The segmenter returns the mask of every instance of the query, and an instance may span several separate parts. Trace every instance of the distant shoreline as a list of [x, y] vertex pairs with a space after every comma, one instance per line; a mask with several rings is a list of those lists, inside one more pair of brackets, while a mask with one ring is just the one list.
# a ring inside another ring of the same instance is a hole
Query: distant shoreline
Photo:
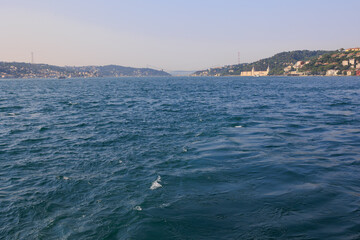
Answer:
[[244, 63], [212, 68], [195, 72], [192, 76], [356, 76], [360, 76], [360, 48], [352, 48], [348, 49], [342, 49], [329, 51], [321, 50], [312, 51], [306, 50], [301, 50], [279, 53], [269, 58], [262, 59], [252, 63]]
[[0, 62], [0, 79], [23, 78], [53, 78], [62, 79], [78, 77], [86, 78], [95, 77], [126, 77], [159, 76], [171, 76], [170, 74], [162, 70], [158, 70], [149, 68], [137, 68], [127, 67], [116, 65], [94, 66], [72, 67], [61, 67], [53, 65], [43, 64], [37, 64], [14, 62]]

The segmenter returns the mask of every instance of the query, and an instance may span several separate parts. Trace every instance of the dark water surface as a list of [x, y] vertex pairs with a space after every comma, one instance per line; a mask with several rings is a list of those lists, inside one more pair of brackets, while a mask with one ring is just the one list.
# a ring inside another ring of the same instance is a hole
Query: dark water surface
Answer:
[[0, 80], [0, 239], [360, 239], [360, 78], [344, 77], [268, 78], [143, 78], [43, 80]]

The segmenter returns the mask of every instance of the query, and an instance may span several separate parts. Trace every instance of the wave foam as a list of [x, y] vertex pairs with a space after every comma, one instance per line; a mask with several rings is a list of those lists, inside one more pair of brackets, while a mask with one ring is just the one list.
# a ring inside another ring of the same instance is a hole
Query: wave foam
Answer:
[[135, 205], [134, 210], [138, 211], [142, 211], [142, 210], [141, 206], [136, 206]]
[[161, 187], [163, 186], [158, 182], [161, 182], [161, 178], [159, 175], [157, 178], [152, 184], [150, 188], [152, 190], [154, 190]]

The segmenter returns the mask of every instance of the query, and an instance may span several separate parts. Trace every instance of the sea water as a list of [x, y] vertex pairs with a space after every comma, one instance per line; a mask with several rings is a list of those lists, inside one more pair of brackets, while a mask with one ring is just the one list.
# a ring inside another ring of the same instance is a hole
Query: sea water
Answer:
[[360, 239], [360, 78], [352, 77], [272, 77], [248, 78], [244, 77], [210, 78], [173, 77], [169, 78], [111, 78], [55, 80], [49, 79], [0, 80], [0, 239]]

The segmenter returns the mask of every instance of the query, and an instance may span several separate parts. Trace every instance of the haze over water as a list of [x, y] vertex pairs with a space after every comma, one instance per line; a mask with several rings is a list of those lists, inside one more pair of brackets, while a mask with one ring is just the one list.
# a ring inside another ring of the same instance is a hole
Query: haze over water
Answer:
[[360, 239], [360, 94], [360, 80], [352, 77], [318, 77], [296, 78], [277, 77], [255, 78], [114, 78], [49, 80], [0, 80], [0, 239]]

